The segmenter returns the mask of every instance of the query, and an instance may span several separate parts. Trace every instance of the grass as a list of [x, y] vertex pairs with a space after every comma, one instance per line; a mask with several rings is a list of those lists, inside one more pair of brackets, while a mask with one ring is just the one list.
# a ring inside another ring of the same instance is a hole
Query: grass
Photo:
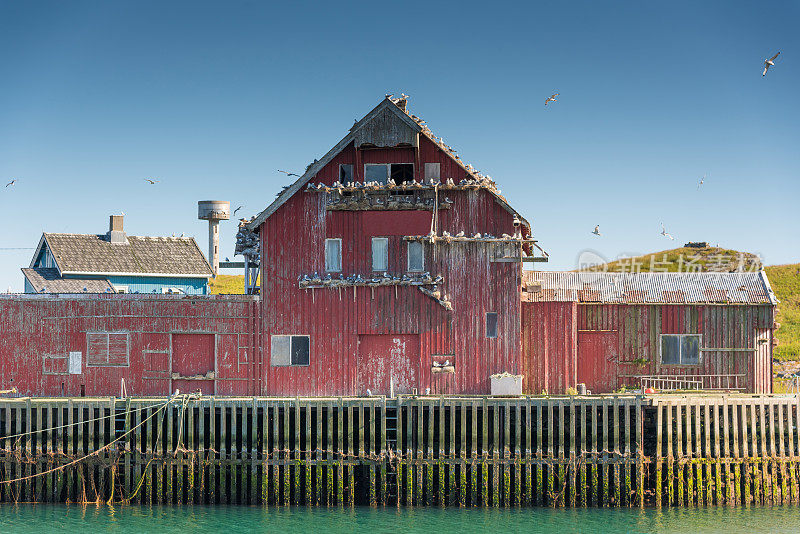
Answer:
[[746, 270], [760, 269], [761, 265], [759, 258], [754, 254], [716, 247], [695, 248], [681, 247], [635, 257], [622, 259], [597, 266], [586, 268], [587, 271], [630, 272], [664, 272], [719, 271], [727, 272], [739, 269]]
[[216, 278], [211, 280], [209, 286], [209, 294], [244, 294], [244, 275], [218, 275]]
[[772, 288], [780, 302], [776, 319], [780, 326], [776, 333], [779, 343], [774, 352], [774, 358], [780, 360], [800, 360], [800, 263], [796, 264], [771, 266], [764, 267]]

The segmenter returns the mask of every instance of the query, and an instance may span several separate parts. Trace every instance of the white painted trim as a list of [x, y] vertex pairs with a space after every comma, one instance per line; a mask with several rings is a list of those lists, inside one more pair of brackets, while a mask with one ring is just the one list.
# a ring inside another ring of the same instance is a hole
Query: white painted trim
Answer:
[[[323, 253], [324, 271], [328, 273], [339, 273], [343, 272], [343, 257], [342, 242], [342, 238], [326, 238], [325, 241]], [[339, 241], [339, 270], [334, 270], [328, 269], [327, 260], [327, 241]]]
[[[412, 272], [416, 273], [425, 271], [425, 249], [424, 244], [420, 241], [407, 241], [406, 249], [407, 263], [407, 272]], [[422, 255], [422, 269], [411, 269], [410, 260], [411, 256], [409, 252], [409, 248], [412, 243], [417, 243], [421, 247]]]
[[213, 274], [185, 273], [147, 273], [125, 272], [105, 272], [63, 271], [60, 275], [78, 275], [109, 276], [127, 276], [150, 277], [186, 278], [211, 278]]

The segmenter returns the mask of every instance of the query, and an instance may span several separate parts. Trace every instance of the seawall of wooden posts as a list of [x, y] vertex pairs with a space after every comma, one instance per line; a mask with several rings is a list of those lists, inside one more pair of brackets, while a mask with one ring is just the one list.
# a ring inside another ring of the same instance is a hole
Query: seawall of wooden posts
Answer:
[[233, 503], [267, 505], [524, 506], [687, 506], [762, 503], [798, 503], [799, 493], [798, 395], [671, 395], [641, 396], [624, 395], [544, 397], [252, 398], [176, 397], [172, 399], [56, 398], [0, 399], [0, 502], [126, 502], [148, 504]]

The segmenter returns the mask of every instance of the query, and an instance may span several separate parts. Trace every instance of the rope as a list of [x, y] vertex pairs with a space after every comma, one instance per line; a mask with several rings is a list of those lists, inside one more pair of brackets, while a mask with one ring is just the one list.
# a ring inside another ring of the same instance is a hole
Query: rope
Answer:
[[9, 480], [0, 480], [0, 484], [10, 484], [31, 479], [64, 469], [87, 459], [93, 456], [97, 456], [100, 452], [110, 447], [127, 436], [140, 427], [169, 405], [175, 397], [168, 400], [152, 414], [134, 427], [109, 443], [90, 453], [82, 457], [76, 459], [66, 464], [34, 474]]
[[[7, 436], [0, 436], [0, 440], [19, 438], [24, 436], [37, 434], [79, 425], [86, 424], [105, 419], [115, 418], [118, 416], [127, 415], [136, 412], [140, 412], [152, 407], [152, 405], [147, 407], [141, 407], [125, 411], [118, 414], [115, 412], [108, 415], [60, 425], [48, 428], [44, 428], [36, 430], [32, 430], [28, 432], [24, 432]], [[80, 406], [79, 409], [83, 409]]]

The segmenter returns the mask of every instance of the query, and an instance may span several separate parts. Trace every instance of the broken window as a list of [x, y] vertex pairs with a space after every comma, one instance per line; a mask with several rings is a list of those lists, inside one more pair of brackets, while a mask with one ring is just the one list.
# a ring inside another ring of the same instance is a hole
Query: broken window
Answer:
[[87, 343], [86, 360], [87, 366], [129, 366], [129, 336], [127, 332], [87, 332]]
[[661, 334], [661, 360], [662, 364], [673, 365], [696, 365], [700, 363], [700, 335], [694, 334], [681, 335], [671, 334]]
[[304, 335], [271, 335], [271, 366], [308, 366], [310, 363], [310, 336]]
[[486, 312], [486, 338], [498, 338], [498, 314], [495, 312]]
[[425, 181], [427, 182], [432, 179], [435, 180], [440, 180], [441, 176], [440, 175], [440, 163], [425, 163]]
[[341, 238], [330, 238], [325, 240], [325, 270], [328, 272], [341, 272], [342, 268], [341, 255]]
[[424, 251], [423, 244], [419, 241], [410, 241], [407, 246], [408, 260], [408, 271], [416, 272], [420, 272], [424, 270]]
[[372, 238], [372, 270], [376, 272], [388, 271], [388, 238], [382, 237]]
[[365, 164], [365, 182], [377, 182], [381, 184], [385, 184], [388, 182], [389, 172], [389, 165], [385, 164]]
[[414, 177], [414, 168], [413, 164], [407, 163], [400, 163], [396, 164], [391, 164], [391, 178], [397, 184], [413, 181]]
[[353, 164], [341, 164], [339, 168], [339, 179], [338, 181], [342, 184], [346, 184], [353, 181]]

